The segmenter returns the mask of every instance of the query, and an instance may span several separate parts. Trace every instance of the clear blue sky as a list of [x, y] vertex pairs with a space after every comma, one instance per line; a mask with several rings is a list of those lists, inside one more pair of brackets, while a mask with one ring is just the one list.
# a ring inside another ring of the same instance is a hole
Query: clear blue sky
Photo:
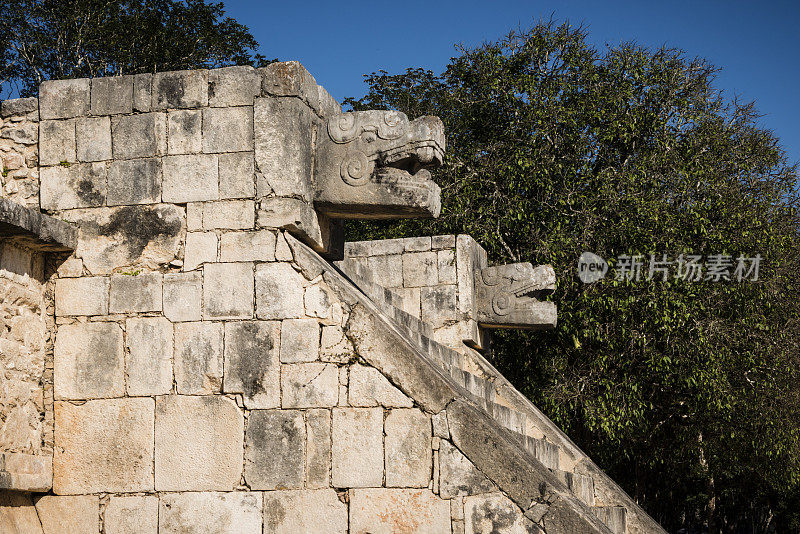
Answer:
[[793, 161], [800, 160], [800, 2], [787, 0], [673, 1], [574, 0], [552, 1], [419, 1], [415, 0], [373, 1], [295, 1], [269, 2], [245, 0], [226, 0], [226, 12], [251, 28], [265, 57], [301, 61], [327, 90], [340, 101], [347, 96], [362, 96], [366, 89], [361, 75], [381, 69], [394, 73], [411, 66], [429, 68], [439, 73], [454, 54], [456, 42], [472, 47], [501, 37], [511, 29], [551, 17], [588, 27], [590, 41], [598, 47], [630, 40], [655, 48], [663, 44], [683, 49], [691, 56], [701, 56], [723, 69], [716, 84], [728, 94], [756, 101], [764, 126], [776, 132]]

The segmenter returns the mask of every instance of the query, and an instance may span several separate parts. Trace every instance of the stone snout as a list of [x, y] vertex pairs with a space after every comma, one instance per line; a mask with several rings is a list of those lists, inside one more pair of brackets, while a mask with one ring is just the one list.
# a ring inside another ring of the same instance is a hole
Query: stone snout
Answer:
[[551, 265], [542, 265], [534, 267], [529, 263], [516, 263], [485, 268], [475, 272], [475, 316], [479, 325], [484, 328], [547, 329], [555, 328], [557, 320], [557, 306], [552, 302], [540, 300], [555, 289], [555, 273]]
[[395, 111], [357, 111], [333, 116], [320, 125], [317, 135], [314, 207], [329, 217], [379, 219], [414, 217], [438, 217], [441, 208], [440, 188], [431, 178], [430, 169], [441, 165], [445, 147], [444, 127], [439, 117], [426, 116], [410, 121], [405, 114]]

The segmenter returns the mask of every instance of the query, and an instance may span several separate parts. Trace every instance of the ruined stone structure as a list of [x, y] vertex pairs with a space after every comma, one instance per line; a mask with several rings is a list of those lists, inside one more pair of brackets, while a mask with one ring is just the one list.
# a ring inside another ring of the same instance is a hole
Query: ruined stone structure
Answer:
[[411, 121], [401, 113], [382, 111], [345, 113], [300, 64], [291, 61], [259, 69], [244, 67], [45, 82], [37, 98], [2, 102], [3, 197], [0, 202], [0, 530], [3, 534], [510, 533], [658, 533], [663, 531], [562, 432], [486, 361], [492, 328], [551, 328], [556, 326], [556, 305], [544, 299], [556, 284], [552, 267], [524, 264], [489, 266], [485, 251], [469, 236], [439, 236], [344, 244], [341, 237], [342, 218], [438, 216], [440, 192], [427, 169], [440, 163], [446, 146], [441, 121], [431, 116]]

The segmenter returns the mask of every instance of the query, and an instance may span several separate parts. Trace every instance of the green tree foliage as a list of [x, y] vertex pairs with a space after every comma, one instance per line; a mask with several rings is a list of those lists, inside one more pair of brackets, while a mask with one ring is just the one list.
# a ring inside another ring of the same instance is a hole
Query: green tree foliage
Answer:
[[14, 89], [24, 96], [36, 94], [41, 80], [52, 79], [105, 76], [197, 68], [205, 68], [239, 64], [264, 63], [264, 57], [252, 53], [258, 45], [246, 26], [224, 15], [224, 4], [194, 0], [0, 0], [0, 79], [7, 91]]
[[[440, 233], [469, 233], [486, 247], [493, 262], [553, 263], [558, 277], [559, 326], [552, 332], [498, 334], [493, 362], [560, 425], [670, 531], [761, 532], [800, 529], [796, 504], [800, 477], [799, 295], [797, 278], [800, 261], [797, 208], [797, 166], [790, 164], [775, 135], [759, 126], [755, 106], [726, 98], [713, 84], [717, 68], [672, 49], [649, 50], [631, 42], [599, 51], [586, 43], [586, 32], [565, 24], [543, 23], [475, 49], [461, 48], [441, 75], [417, 68], [393, 76], [383, 71], [365, 77], [370, 89], [364, 99], [347, 99], [354, 109], [394, 108], [415, 116], [434, 113], [444, 120], [449, 143], [445, 164], [433, 176], [442, 187], [443, 209], [439, 220], [350, 224], [348, 239], [380, 238]], [[762, 255], [758, 282], [660, 280], [618, 281], [612, 276], [588, 286], [576, 278], [576, 262], [583, 250], [608, 258], [642, 253], [646, 270], [650, 254]]]

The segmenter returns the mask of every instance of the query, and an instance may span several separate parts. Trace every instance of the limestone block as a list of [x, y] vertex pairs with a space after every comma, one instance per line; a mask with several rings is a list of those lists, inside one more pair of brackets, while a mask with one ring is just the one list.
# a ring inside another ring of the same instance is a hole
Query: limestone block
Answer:
[[271, 228], [277, 228], [289, 230], [294, 233], [300, 238], [316, 247], [320, 247], [325, 237], [318, 216], [310, 204], [305, 201], [294, 198], [287, 198], [271, 197], [260, 200], [257, 216], [258, 227]]
[[401, 310], [421, 320], [421, 288], [392, 288], [392, 291], [398, 294], [402, 299], [402, 303]]
[[322, 333], [320, 343], [320, 360], [338, 363], [346, 363], [353, 357], [354, 351], [351, 343], [345, 336], [341, 327], [334, 325], [326, 325], [322, 327]]
[[145, 113], [143, 114], [113, 116], [111, 120], [112, 132], [113, 155], [115, 159], [126, 159], [154, 157], [166, 153], [167, 129], [165, 113]]
[[216, 156], [205, 154], [198, 154], [194, 155], [177, 155], [164, 157], [162, 162], [163, 180], [162, 198], [164, 202], [181, 203], [214, 200], [219, 197], [218, 174], [218, 161]]
[[431, 246], [433, 250], [448, 249], [454, 249], [456, 244], [456, 235], [440, 235], [438, 236], [432, 236], [431, 239], [432, 241]]
[[104, 522], [105, 534], [158, 534], [158, 497], [151, 495], [142, 495], [140, 496], [111, 496], [105, 509]]
[[153, 75], [149, 73], [142, 74], [133, 75], [133, 110], [140, 112], [149, 112], [152, 108], [152, 89]]
[[238, 152], [240, 153], [219, 154], [219, 195], [221, 199], [244, 198], [253, 198], [255, 195], [255, 181], [254, 158], [252, 152]]
[[379, 406], [390, 407], [403, 407], [410, 408], [414, 402], [393, 385], [377, 369], [357, 364], [350, 366], [349, 393], [349, 402], [350, 406], [367, 407]]
[[123, 398], [89, 401], [79, 406], [66, 402], [55, 402], [55, 443], [53, 491], [58, 494], [153, 491], [153, 452], [154, 404], [152, 398]]
[[330, 484], [331, 452], [331, 411], [323, 409], [312, 409], [306, 411], [307, 418], [306, 423], [307, 438], [306, 461], [306, 488], [328, 488]]
[[482, 473], [477, 469], [471, 461], [448, 441], [442, 439], [439, 450], [439, 485], [440, 495], [444, 498], [460, 497], [497, 491], [497, 487]]
[[108, 182], [107, 205], [122, 205], [156, 203], [160, 201], [161, 195], [161, 161], [157, 158], [144, 159], [120, 160], [111, 162], [108, 169]]
[[302, 412], [291, 410], [253, 410], [249, 416], [246, 439], [245, 478], [251, 489], [265, 490], [298, 488], [303, 487], [305, 463], [305, 443], [306, 439], [305, 424]]
[[445, 439], [449, 439], [450, 437], [447, 419], [446, 416], [446, 412], [443, 411], [432, 415], [432, 423], [433, 435], [440, 438]]
[[326, 118], [335, 115], [341, 114], [342, 111], [341, 106], [328, 92], [325, 88], [318, 84], [318, 92], [320, 104], [320, 107], [319, 111], [322, 116]]
[[350, 534], [392, 534], [400, 532], [410, 532], [422, 534], [450, 533], [450, 506], [448, 502], [439, 498], [428, 489], [405, 489], [371, 488], [373, 489], [350, 489]]
[[134, 76], [127, 75], [125, 76], [119, 76], [95, 78], [91, 80], [91, 98], [90, 107], [92, 115], [106, 115], [131, 113], [133, 109]]
[[71, 279], [57, 279], [55, 290], [55, 312], [57, 316], [88, 315], [108, 315], [109, 277], [86, 277]]
[[90, 162], [108, 160], [112, 158], [111, 122], [109, 117], [84, 117], [77, 119], [75, 138], [76, 136], [77, 160], [84, 162]]
[[63, 162], [75, 163], [76, 159], [76, 122], [73, 118], [72, 120], [47, 120], [39, 123], [39, 136], [40, 142], [39, 159], [40, 165], [44, 166], [51, 165], [57, 165]]
[[346, 534], [348, 530], [348, 516], [347, 505], [340, 501], [336, 492], [331, 488], [311, 490], [277, 491], [264, 494], [264, 531], [273, 534], [314, 534], [318, 533], [333, 534]]
[[466, 497], [464, 501], [465, 528], [466, 532], [482, 533], [487, 532], [502, 534], [524, 534], [537, 531], [540, 529], [522, 514], [522, 510], [507, 497], [500, 492]]
[[242, 106], [238, 107], [215, 107], [203, 109], [203, 152], [210, 153], [253, 151], [254, 146], [253, 137], [253, 108], [249, 106]]
[[157, 491], [232, 491], [240, 482], [243, 460], [243, 442], [244, 422], [242, 413], [233, 401], [223, 396], [178, 396], [170, 395], [156, 398], [155, 437], [155, 487]]
[[319, 353], [319, 342], [320, 338], [319, 329], [319, 323], [314, 319], [290, 319], [282, 321], [281, 336], [281, 340], [280, 361], [284, 363], [310, 362], [318, 359]]
[[191, 231], [203, 229], [202, 228], [203, 202], [189, 202], [186, 210], [187, 218], [187, 229]]
[[184, 70], [183, 71], [161, 72], [153, 75], [153, 97], [152, 108], [156, 110], [184, 108], [195, 108], [208, 105], [208, 70]]
[[187, 271], [193, 270], [204, 263], [213, 263], [217, 261], [217, 236], [211, 232], [188, 232], [186, 238], [186, 240], [183, 269]]
[[161, 496], [158, 534], [262, 534], [262, 495], [258, 492], [231, 492], [229, 493], [184, 493], [168, 494]]
[[278, 238], [276, 244], [276, 248], [275, 252], [277, 261], [293, 261], [293, 254], [282, 232], [278, 232]]
[[202, 112], [199, 110], [176, 110], [168, 113], [168, 154], [180, 154], [197, 153], [202, 150]]
[[175, 380], [178, 393], [185, 394], [206, 394], [216, 393], [221, 390], [223, 375], [223, 323], [198, 322], [175, 323], [174, 330], [174, 351]]
[[163, 288], [163, 312], [165, 317], [173, 322], [200, 321], [202, 316], [202, 274], [198, 271], [183, 273], [168, 273], [164, 275]]
[[154, 273], [143, 273], [135, 275], [120, 274], [111, 276], [110, 286], [109, 313], [132, 313], [156, 311], [162, 311], [162, 273]]
[[84, 77], [83, 79], [47, 80], [41, 83], [39, 87], [39, 113], [42, 120], [50, 119], [71, 118], [85, 115], [89, 112], [90, 96], [90, 80]]
[[172, 365], [173, 343], [173, 333], [172, 324], [164, 317], [148, 317], [146, 318], [131, 318], [126, 321], [126, 344], [128, 352], [126, 358], [127, 392], [128, 396], [142, 396], [161, 395], [169, 393], [172, 387], [173, 380]]
[[225, 323], [224, 372], [223, 390], [227, 393], [243, 393], [245, 406], [249, 409], [279, 408], [280, 404], [280, 365], [278, 356], [280, 339], [280, 323], [273, 321], [244, 321]]
[[374, 256], [367, 259], [367, 268], [375, 280], [379, 280], [381, 285], [388, 288], [403, 287], [403, 258], [399, 255], [382, 255], [380, 256]]
[[338, 488], [357, 487], [380, 487], [383, 482], [384, 455], [383, 450], [383, 408], [334, 408], [332, 423], [332, 462], [331, 481], [333, 486]]
[[421, 306], [422, 320], [430, 325], [434, 328], [438, 328], [457, 319], [456, 304], [456, 285], [443, 285], [445, 286], [425, 287], [421, 288], [420, 301], [421, 299]]
[[487, 253], [470, 235], [457, 235], [456, 244], [456, 261], [458, 296], [458, 312], [464, 318], [475, 319], [475, 272], [488, 266]]
[[219, 201], [205, 203], [203, 210], [203, 229], [252, 229], [255, 224], [255, 202], [252, 200], [223, 200]]
[[6, 534], [43, 534], [42, 526], [30, 495], [25, 493], [12, 491], [4, 491], [0, 493], [0, 529]]
[[266, 230], [258, 230], [260, 231], [238, 232], [229, 232], [222, 235], [220, 249], [220, 261], [225, 262], [273, 261], [275, 261], [275, 256], [276, 236], [274, 232]]
[[393, 409], [385, 419], [385, 451], [386, 487], [427, 487], [431, 477], [432, 460], [431, 439], [431, 423], [429, 417], [420, 410], [416, 409]]
[[438, 284], [437, 257], [437, 253], [433, 252], [420, 252], [403, 254], [402, 264], [404, 287], [421, 287], [434, 286]]
[[[296, 61], [288, 61], [286, 62], [276, 62], [268, 65], [260, 70], [263, 75], [262, 91], [271, 95], [284, 96], [296, 96], [315, 110], [319, 110], [319, 90], [316, 81], [303, 65]], [[292, 100], [290, 99], [275, 99], [279, 100]]]
[[288, 365], [281, 365], [281, 377], [282, 407], [287, 408], [332, 407], [338, 405], [338, 393], [339, 377], [338, 368], [335, 364], [314, 362]]
[[106, 165], [102, 163], [83, 163], [63, 166], [44, 167], [40, 169], [40, 195], [42, 209], [56, 210], [102, 206], [105, 200], [106, 192]]
[[213, 107], [238, 106], [252, 106], [255, 97], [261, 94], [261, 74], [250, 66], [233, 66], [209, 70], [209, 105]]
[[454, 249], [438, 250], [437, 256], [439, 283], [442, 284], [456, 284], [456, 277], [455, 254]]
[[420, 252], [427, 251], [431, 250], [431, 237], [427, 236], [422, 236], [418, 237], [404, 238], [404, 252]]
[[303, 295], [303, 284], [305, 280], [289, 263], [270, 263], [257, 265], [255, 273], [256, 307], [256, 316], [261, 319], [279, 319], [298, 318], [304, 316]]
[[253, 318], [253, 303], [254, 279], [252, 263], [209, 263], [204, 266], [203, 300], [204, 318], [209, 319], [222, 319]]
[[19, 116], [26, 116], [30, 114], [35, 113], [38, 119], [38, 111], [39, 107], [38, 98], [34, 97], [27, 97], [29, 98], [4, 99], [0, 105], [0, 115], [4, 118]]
[[324, 282], [312, 285], [306, 288], [304, 296], [304, 303], [306, 311], [306, 315], [323, 319], [333, 319], [336, 323], [335, 316], [341, 316], [341, 307], [336, 298], [331, 292], [328, 286]]
[[89, 399], [122, 396], [124, 391], [123, 333], [118, 323], [80, 323], [60, 326], [57, 333], [54, 350], [54, 390], [56, 399]]
[[43, 534], [97, 534], [99, 530], [99, 497], [87, 495], [76, 496], [46, 495], [39, 498], [36, 503], [36, 510], [38, 514]]

